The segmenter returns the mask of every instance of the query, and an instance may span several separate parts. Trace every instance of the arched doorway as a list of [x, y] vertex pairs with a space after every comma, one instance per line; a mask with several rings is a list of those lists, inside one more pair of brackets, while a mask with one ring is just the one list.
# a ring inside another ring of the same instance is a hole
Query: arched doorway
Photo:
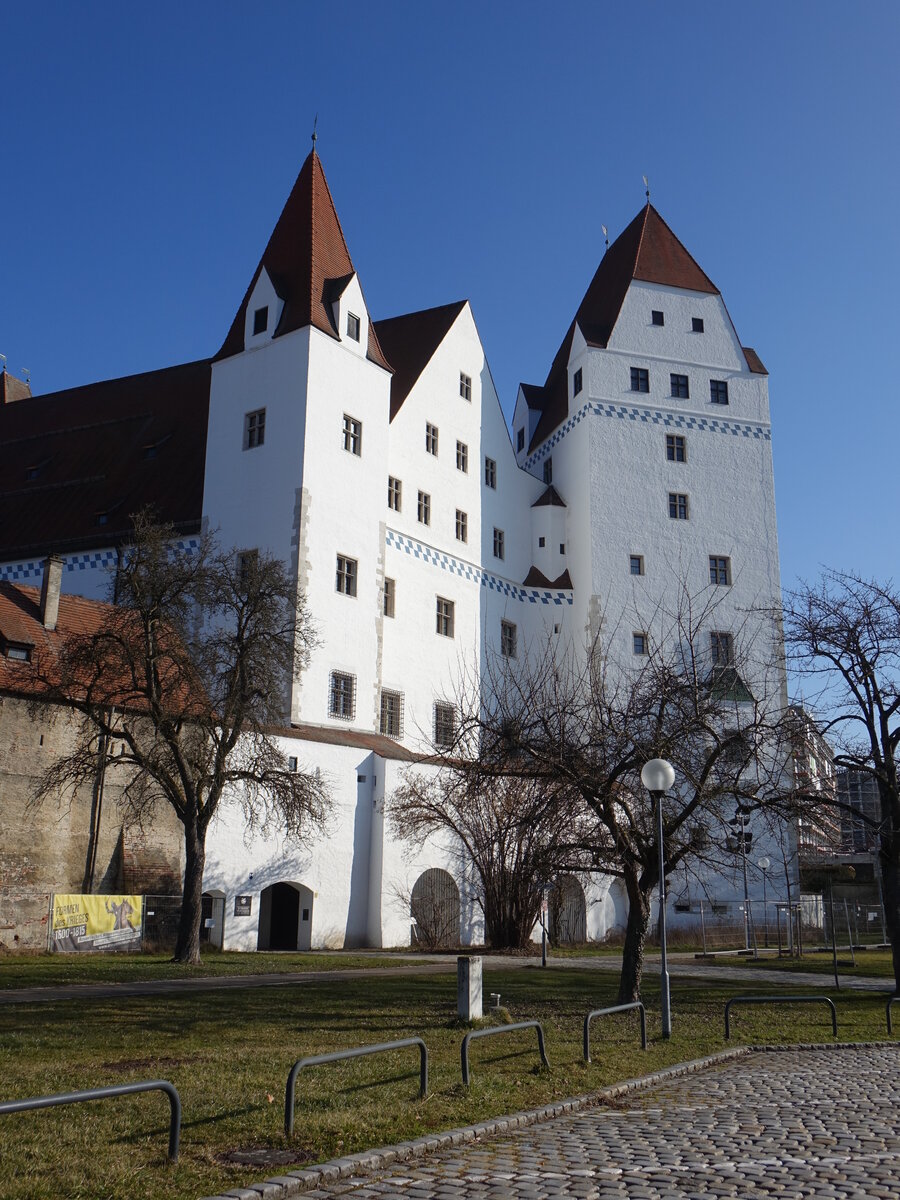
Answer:
[[453, 877], [444, 869], [430, 868], [423, 872], [416, 881], [412, 890], [410, 907], [411, 927], [411, 944], [427, 949], [432, 949], [443, 946], [458, 946], [460, 938], [460, 903], [459, 890]]
[[201, 918], [200, 939], [201, 945], [205, 944], [221, 949], [223, 944], [225, 902], [223, 892], [202, 892], [201, 901]]
[[309, 889], [295, 882], [280, 881], [262, 890], [260, 897], [258, 948], [262, 950], [307, 950], [311, 948], [312, 920], [314, 893]]
[[587, 940], [586, 927], [586, 901], [582, 886], [574, 876], [567, 875], [561, 877], [550, 893], [548, 931], [551, 939], [558, 944], [582, 944]]

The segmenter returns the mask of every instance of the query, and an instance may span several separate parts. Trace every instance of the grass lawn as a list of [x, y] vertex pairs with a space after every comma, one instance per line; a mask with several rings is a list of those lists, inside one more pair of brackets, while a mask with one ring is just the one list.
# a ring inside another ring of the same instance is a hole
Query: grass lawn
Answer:
[[388, 955], [316, 952], [302, 953], [246, 953], [205, 950], [201, 966], [187, 966], [171, 962], [171, 953], [101, 954], [11, 954], [0, 957], [0, 990], [7, 989], [87, 983], [144, 982], [148, 980], [208, 976], [255, 975], [284, 972], [299, 972], [350, 969], [366, 966], [399, 965], [399, 960]]
[[[615, 1002], [616, 975], [560, 967], [485, 970], [485, 992], [499, 992], [512, 1020], [539, 1018], [544, 1024], [551, 1071], [541, 1072], [532, 1031], [471, 1046], [472, 1085], [467, 1091], [460, 1083], [459, 1048], [463, 1033], [455, 1018], [456, 994], [454, 976], [374, 977], [274, 988], [12, 1006], [0, 1009], [0, 1099], [10, 1099], [158, 1077], [170, 1079], [180, 1091], [184, 1112], [181, 1160], [173, 1169], [164, 1164], [169, 1105], [160, 1094], [0, 1116], [0, 1195], [6, 1200], [97, 1199], [196, 1200], [291, 1169], [289, 1163], [246, 1167], [223, 1161], [230, 1152], [263, 1147], [288, 1150], [282, 1133], [284, 1084], [292, 1061], [306, 1055], [420, 1034], [430, 1049], [430, 1096], [418, 1100], [418, 1058], [413, 1050], [303, 1071], [298, 1080], [295, 1133], [290, 1152], [296, 1166], [576, 1095], [723, 1048], [723, 1004], [740, 986], [673, 979], [673, 1038], [660, 1040], [656, 980], [648, 971], [645, 990], [652, 1046], [640, 1052], [636, 1013], [596, 1020], [592, 1028], [592, 1065], [581, 1062], [581, 1024], [587, 1010]], [[826, 1006], [772, 1008], [744, 1008], [733, 1012], [733, 1043], [831, 1040]], [[842, 1040], [874, 1040], [886, 1037], [883, 998], [846, 994], [837, 1000]]]
[[[736, 967], [822, 974], [833, 979], [833, 962], [831, 952], [817, 952], [804, 953], [802, 958], [794, 959], [761, 952], [759, 959], [748, 957], [719, 957], [700, 960], [704, 966], [715, 965], [725, 970]], [[893, 980], [894, 974], [891, 952], [887, 950], [856, 950], [856, 967], [852, 966], [849, 950], [838, 947], [838, 966], [839, 976], [851, 977], [856, 976], [879, 978]]]

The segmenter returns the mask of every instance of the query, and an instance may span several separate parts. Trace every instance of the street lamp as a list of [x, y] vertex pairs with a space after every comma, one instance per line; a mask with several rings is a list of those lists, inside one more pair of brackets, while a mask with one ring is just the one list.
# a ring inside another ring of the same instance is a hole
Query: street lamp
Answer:
[[667, 966], [667, 950], [665, 916], [666, 898], [664, 863], [663, 818], [662, 800], [665, 793], [672, 788], [675, 781], [675, 770], [667, 760], [657, 758], [647, 762], [641, 770], [641, 780], [656, 805], [659, 872], [659, 914], [661, 961], [661, 1001], [662, 1035], [666, 1038], [671, 1037], [671, 1011], [669, 978]]
[[759, 859], [757, 864], [763, 875], [764, 903], [764, 945], [768, 949], [768, 930], [767, 907], [767, 873], [771, 863], [769, 857], [763, 857]]

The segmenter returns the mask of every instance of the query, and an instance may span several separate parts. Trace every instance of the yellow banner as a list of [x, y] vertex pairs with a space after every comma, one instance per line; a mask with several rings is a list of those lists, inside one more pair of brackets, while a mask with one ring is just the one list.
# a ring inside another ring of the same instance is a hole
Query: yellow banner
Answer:
[[51, 929], [51, 950], [63, 952], [133, 950], [140, 949], [142, 927], [143, 897], [138, 895], [104, 895], [58, 894], [53, 897]]

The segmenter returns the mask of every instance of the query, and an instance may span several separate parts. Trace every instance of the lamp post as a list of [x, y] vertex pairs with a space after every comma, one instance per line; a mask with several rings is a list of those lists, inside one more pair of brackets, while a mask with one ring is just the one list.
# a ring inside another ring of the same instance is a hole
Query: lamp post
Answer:
[[641, 770], [641, 780], [656, 805], [659, 879], [659, 917], [661, 960], [661, 1003], [662, 1035], [666, 1038], [671, 1037], [671, 1011], [669, 978], [667, 966], [667, 950], [665, 917], [666, 909], [666, 893], [664, 864], [663, 795], [674, 786], [675, 770], [667, 760], [657, 758], [647, 762]]
[[763, 857], [759, 859], [757, 864], [763, 875], [764, 901], [764, 945], [768, 949], [768, 930], [767, 907], [767, 872], [771, 864], [769, 857]]

